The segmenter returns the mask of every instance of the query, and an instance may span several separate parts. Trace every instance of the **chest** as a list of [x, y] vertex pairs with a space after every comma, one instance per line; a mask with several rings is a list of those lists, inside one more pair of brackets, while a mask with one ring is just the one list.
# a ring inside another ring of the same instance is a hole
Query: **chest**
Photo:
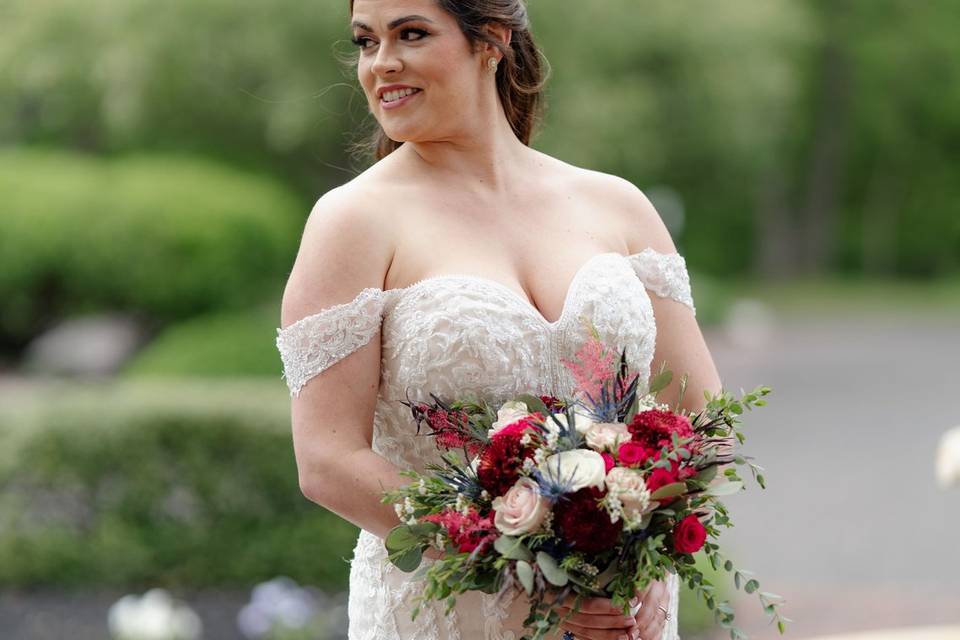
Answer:
[[449, 273], [423, 279], [406, 287], [387, 290], [381, 338], [381, 381], [385, 392], [403, 397], [407, 389], [455, 396], [464, 389], [472, 389], [487, 396], [500, 398], [532, 390], [563, 395], [573, 388], [573, 376], [563, 362], [572, 360], [593, 326], [603, 341], [618, 353], [626, 347], [630, 361], [642, 371], [648, 369], [653, 353], [656, 331], [650, 299], [626, 256], [613, 252], [596, 253], [575, 270], [555, 318], [546, 318], [526, 297], [500, 281], [469, 273]]
[[622, 237], [608, 226], [591, 225], [582, 214], [556, 215], [553, 221], [527, 217], [514, 223], [502, 221], [484, 221], [469, 225], [434, 220], [409, 226], [418, 229], [417, 234], [405, 235], [399, 243], [385, 279], [385, 289], [406, 290], [418, 283], [451, 274], [472, 274], [494, 283], [525, 302], [547, 323], [554, 324], [560, 319], [567, 301], [572, 295], [574, 282], [596, 255], [622, 252], [625, 248]]

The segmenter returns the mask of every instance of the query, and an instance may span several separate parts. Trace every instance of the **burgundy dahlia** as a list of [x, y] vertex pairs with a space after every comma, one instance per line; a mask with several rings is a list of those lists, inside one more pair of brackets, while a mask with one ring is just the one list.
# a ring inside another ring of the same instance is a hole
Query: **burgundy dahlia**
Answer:
[[597, 503], [606, 493], [595, 487], [587, 487], [564, 496], [559, 500], [555, 508], [554, 523], [561, 538], [572, 545], [575, 550], [591, 553], [601, 552], [611, 548], [616, 544], [623, 525], [623, 520], [619, 519], [616, 523], [611, 523], [609, 514]]
[[504, 495], [515, 483], [519, 479], [524, 460], [534, 456], [534, 446], [521, 444], [521, 440], [526, 429], [518, 431], [512, 430], [506, 433], [500, 432], [495, 435], [481, 453], [477, 467], [477, 474], [480, 485], [495, 497]]
[[658, 450], [664, 446], [671, 446], [674, 432], [681, 439], [694, 437], [694, 432], [688, 418], [669, 411], [657, 409], [650, 409], [636, 414], [628, 427], [634, 441], [638, 442], [649, 448]]

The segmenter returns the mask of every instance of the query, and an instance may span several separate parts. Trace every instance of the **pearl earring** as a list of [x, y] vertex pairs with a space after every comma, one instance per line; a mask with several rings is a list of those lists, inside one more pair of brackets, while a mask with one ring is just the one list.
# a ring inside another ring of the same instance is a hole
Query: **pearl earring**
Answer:
[[488, 59], [488, 67], [491, 71], [495, 72], [497, 69], [498, 65], [498, 61], [496, 57], [492, 57]]

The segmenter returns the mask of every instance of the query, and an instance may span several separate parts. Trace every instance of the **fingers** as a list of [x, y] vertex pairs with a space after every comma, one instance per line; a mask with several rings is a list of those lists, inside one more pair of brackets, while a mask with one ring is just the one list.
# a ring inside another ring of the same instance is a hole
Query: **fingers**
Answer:
[[635, 640], [646, 639], [646, 636], [639, 635], [637, 628], [629, 629], [596, 629], [584, 627], [575, 624], [565, 623], [560, 627], [574, 634], [576, 640]]
[[[580, 613], [596, 615], [603, 615], [618, 614], [623, 615], [623, 609], [613, 606], [613, 599], [605, 598], [582, 598], [580, 602], [579, 611]], [[571, 594], [566, 597], [558, 606], [558, 608], [567, 609], [573, 609], [576, 596]], [[636, 598], [631, 602], [632, 606], [636, 604], [641, 600]]]
[[669, 595], [665, 583], [657, 581], [650, 584], [645, 592], [640, 610], [637, 614], [636, 619], [641, 638], [660, 638], [666, 622], [665, 610], [669, 612]]
[[[621, 630], [638, 625], [634, 616], [624, 616], [622, 613], [614, 615], [604, 614], [589, 614], [575, 613], [568, 618], [567, 621], [578, 626], [589, 629], [619, 629]], [[568, 610], [558, 610], [562, 618], [570, 611]]]

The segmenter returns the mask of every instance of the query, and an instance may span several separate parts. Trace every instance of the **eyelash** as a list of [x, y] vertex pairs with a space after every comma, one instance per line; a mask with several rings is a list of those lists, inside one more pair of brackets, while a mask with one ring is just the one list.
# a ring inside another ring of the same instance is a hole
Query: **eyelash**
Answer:
[[[401, 31], [401, 35], [410, 32], [416, 33], [420, 35], [417, 39], [412, 41], [418, 41], [423, 39], [430, 34], [426, 31], [418, 28], [406, 28]], [[362, 36], [352, 37], [351, 40], [353, 44], [363, 50], [369, 48], [363, 45], [368, 41], [371, 41], [370, 37]]]

